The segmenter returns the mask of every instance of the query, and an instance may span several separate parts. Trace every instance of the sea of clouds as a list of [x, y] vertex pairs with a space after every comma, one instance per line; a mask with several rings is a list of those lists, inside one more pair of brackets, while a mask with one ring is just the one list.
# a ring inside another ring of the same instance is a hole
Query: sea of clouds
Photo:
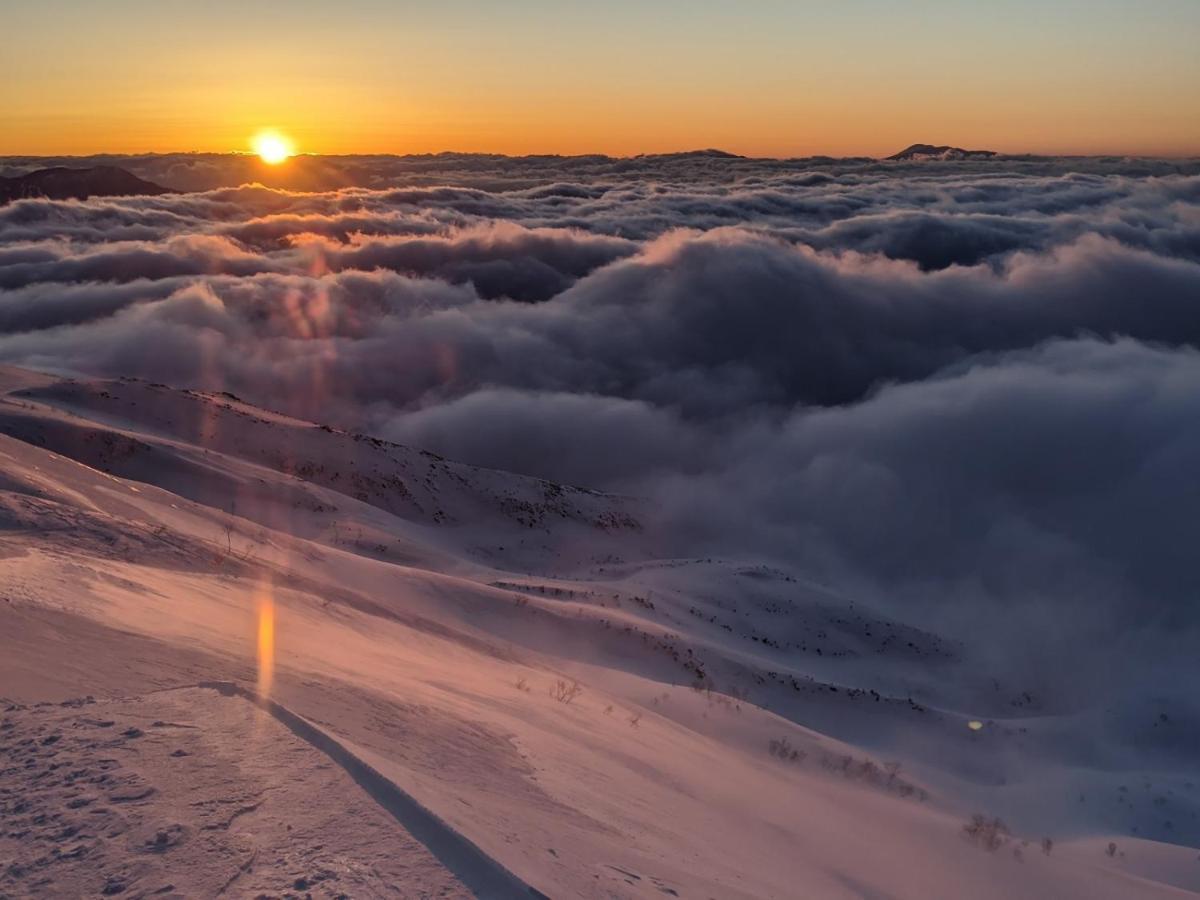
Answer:
[[[23, 200], [0, 208], [0, 362], [230, 391], [271, 408], [413, 444], [467, 461], [650, 498], [654, 525], [681, 553], [734, 554], [786, 563], [960, 635], [1009, 629], [1051, 661], [1068, 646], [1093, 688], [1129, 674], [1113, 658], [1194, 674], [1200, 612], [1200, 162], [1018, 158], [966, 163], [885, 164], [869, 160], [749, 160], [704, 153], [634, 159], [466, 156], [297, 158], [286, 175], [266, 173], [247, 157], [161, 156], [103, 159], [186, 194], [77, 201]], [[0, 174], [17, 174], [54, 160], [0, 160]]]

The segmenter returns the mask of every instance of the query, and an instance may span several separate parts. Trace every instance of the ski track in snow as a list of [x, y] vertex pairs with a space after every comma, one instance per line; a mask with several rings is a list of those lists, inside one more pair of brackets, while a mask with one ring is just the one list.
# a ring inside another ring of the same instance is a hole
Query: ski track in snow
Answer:
[[502, 899], [546, 896], [527, 885], [420, 804], [396, 784], [379, 773], [331, 736], [278, 703], [258, 695], [232, 682], [201, 682], [198, 687], [211, 689], [226, 697], [240, 697], [267, 711], [295, 735], [326, 755], [337, 764], [386, 811], [419, 840], [468, 887], [480, 897]]
[[[0, 896], [61, 898], [105, 895], [129, 897], [268, 896], [459, 898], [469, 896], [470, 889], [356, 789], [344, 770], [319, 761], [324, 757], [257, 709], [232, 703], [205, 689], [181, 687], [146, 695], [106, 701], [89, 698], [8, 708], [0, 717]], [[340, 797], [337, 805], [313, 803], [331, 794]]]

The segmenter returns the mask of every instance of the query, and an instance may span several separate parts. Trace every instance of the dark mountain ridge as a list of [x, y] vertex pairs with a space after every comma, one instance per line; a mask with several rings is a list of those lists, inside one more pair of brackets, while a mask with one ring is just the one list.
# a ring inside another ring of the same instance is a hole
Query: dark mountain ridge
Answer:
[[85, 200], [92, 196], [159, 195], [176, 192], [171, 189], [140, 178], [125, 170], [114, 166], [100, 165], [87, 168], [74, 168], [59, 166], [38, 170], [14, 177], [0, 177], [0, 204], [28, 198], [69, 199]]
[[917, 143], [885, 159], [895, 161], [985, 159], [995, 157], [998, 153], [988, 150], [968, 150], [947, 145], [934, 145]]

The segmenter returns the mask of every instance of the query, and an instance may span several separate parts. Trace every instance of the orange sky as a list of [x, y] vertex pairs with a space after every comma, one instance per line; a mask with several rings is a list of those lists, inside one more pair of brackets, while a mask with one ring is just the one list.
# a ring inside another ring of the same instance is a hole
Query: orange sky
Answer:
[[500, 10], [479, 0], [446, 0], [441, 4], [346, 0], [340, 4], [161, 0], [42, 0], [6, 14], [11, 43], [0, 60], [0, 154], [245, 150], [250, 136], [265, 126], [282, 130], [305, 152], [424, 152], [441, 150], [628, 154], [712, 147], [753, 155], [887, 154], [917, 140], [1009, 151], [1200, 155], [1200, 3], [1184, 0], [953, 3], [948, 0], [847, 0], [839, 4], [755, 0], [698, 7], [669, 0], [647, 5], [616, 0], [596, 9], [520, 0]]

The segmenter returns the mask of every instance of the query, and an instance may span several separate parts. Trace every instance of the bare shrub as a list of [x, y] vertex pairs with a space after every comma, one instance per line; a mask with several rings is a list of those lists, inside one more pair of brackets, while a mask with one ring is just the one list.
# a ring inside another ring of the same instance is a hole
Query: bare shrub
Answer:
[[1106, 855], [1111, 858], [1116, 856], [1117, 852], [1117, 845], [1113, 842], [1109, 842], [1105, 851]]
[[515, 686], [519, 691], [528, 692], [531, 690], [525, 677], [519, 677], [515, 682]]
[[989, 852], [994, 852], [1006, 844], [1011, 839], [1011, 832], [1002, 820], [997, 817], [988, 817], [981, 814], [975, 814], [963, 827], [964, 836], [975, 845]]
[[928, 793], [900, 776], [901, 766], [899, 762], [888, 762], [881, 766], [868, 759], [858, 760], [847, 754], [838, 755], [823, 753], [819, 761], [822, 767], [847, 779], [861, 781], [873, 787], [891, 792], [905, 798], [914, 797], [922, 801], [928, 798]]
[[778, 739], [771, 739], [769, 742], [769, 751], [772, 756], [785, 761], [796, 762], [803, 762], [807, 756], [806, 752], [795, 748], [786, 737]]
[[550, 696], [557, 701], [567, 705], [573, 702], [583, 691], [583, 689], [578, 682], [573, 680], [569, 683], [559, 678], [549, 691]]
[[638, 728], [642, 715], [640, 712], [635, 714], [631, 715], [628, 721], [631, 727]]
[[1050, 837], [1043, 837], [1041, 841], [1041, 847], [1042, 851], [1045, 855], [1049, 856], [1053, 850], [1054, 842]]
[[235, 548], [233, 538], [238, 533], [235, 529], [232, 517], [236, 516], [236, 502], [230, 508], [229, 517], [225, 520], [222, 531], [224, 538], [223, 547], [219, 541], [215, 541], [214, 563], [220, 568], [229, 563], [239, 563], [246, 564], [252, 562], [256, 555], [255, 543], [262, 544], [267, 543], [267, 534], [264, 528], [257, 538], [252, 538], [240, 552]]
[[741, 712], [741, 707], [737, 700], [738, 696], [735, 688], [731, 688], [729, 696], [718, 692], [714, 683], [697, 682], [693, 684], [693, 689], [704, 696], [709, 708], [722, 708], [737, 712]]

